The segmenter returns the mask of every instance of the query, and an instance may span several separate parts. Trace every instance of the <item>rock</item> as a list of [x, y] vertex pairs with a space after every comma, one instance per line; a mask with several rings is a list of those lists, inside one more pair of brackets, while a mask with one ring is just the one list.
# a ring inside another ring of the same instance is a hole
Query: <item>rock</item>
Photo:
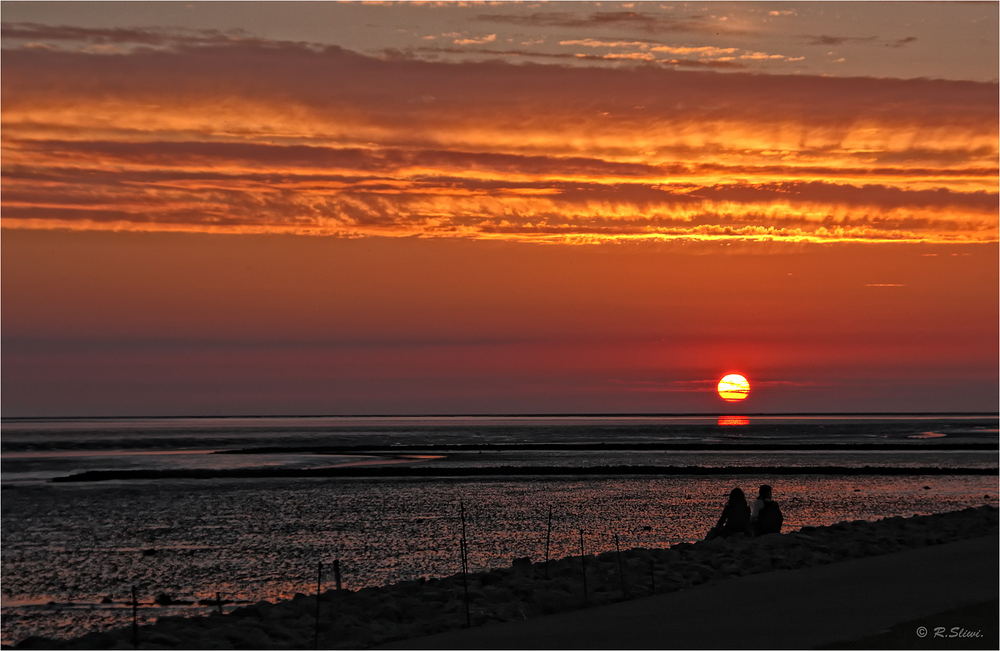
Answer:
[[483, 588], [483, 597], [485, 601], [496, 604], [500, 604], [510, 602], [514, 596], [510, 590], [497, 586], [488, 586]]
[[[88, 633], [80, 638], [78, 642], [72, 646], [79, 649], [109, 649], [115, 647], [122, 639], [108, 633]], [[50, 649], [55, 647], [46, 647]], [[15, 648], [23, 648], [19, 646]]]
[[714, 574], [715, 574], [715, 570], [711, 567], [707, 565], [699, 564], [693, 564], [688, 567], [689, 571], [701, 576], [706, 579]]
[[581, 607], [583, 595], [582, 596], [582, 589], [577, 593], [573, 594], [568, 591], [560, 590], [549, 590], [541, 591], [535, 595], [536, 608], [543, 614], [551, 614], [568, 611]]
[[151, 645], [157, 645], [166, 648], [181, 648], [181, 642], [177, 638], [166, 635], [162, 633], [154, 633], [148, 640], [144, 640], [142, 646]]
[[513, 560], [512, 567], [515, 571], [522, 573], [530, 573], [532, 564], [530, 557], [523, 557], [521, 558], [517, 558]]
[[437, 604], [422, 602], [417, 603], [406, 607], [403, 612], [406, 617], [415, 621], [426, 621], [435, 619], [441, 614]]
[[173, 599], [170, 595], [165, 593], [161, 593], [156, 597], [155, 602], [158, 605], [164, 606], [169, 605], [173, 603]]
[[742, 569], [742, 565], [733, 563], [721, 566], [723, 567], [718, 568], [720, 573], [725, 576], [737, 576], [741, 574]]
[[265, 619], [274, 621], [288, 619], [294, 617], [298, 609], [292, 602], [286, 602], [288, 601], [275, 604], [265, 612], [261, 612]]
[[[481, 585], [494, 585], [502, 583], [507, 576], [509, 576], [510, 572], [506, 570], [494, 569], [484, 574], [481, 578]], [[517, 571], [518, 567], [517, 565], [520, 559], [514, 559], [514, 570]]]

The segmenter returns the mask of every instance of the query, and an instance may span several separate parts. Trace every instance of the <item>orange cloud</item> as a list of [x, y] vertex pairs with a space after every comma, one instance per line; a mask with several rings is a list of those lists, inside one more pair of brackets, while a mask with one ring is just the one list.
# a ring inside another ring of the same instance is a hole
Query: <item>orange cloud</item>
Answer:
[[997, 85], [968, 82], [770, 76], [671, 71], [647, 66], [610, 69], [509, 65], [493, 62], [453, 64], [365, 57], [339, 48], [265, 42], [230, 34], [160, 35], [72, 31], [62, 36], [94, 44], [139, 43], [132, 50], [111, 54], [30, 48], [5, 49], [2, 64], [3, 225], [7, 227], [412, 236], [580, 242], [639, 239], [990, 242], [998, 240]]

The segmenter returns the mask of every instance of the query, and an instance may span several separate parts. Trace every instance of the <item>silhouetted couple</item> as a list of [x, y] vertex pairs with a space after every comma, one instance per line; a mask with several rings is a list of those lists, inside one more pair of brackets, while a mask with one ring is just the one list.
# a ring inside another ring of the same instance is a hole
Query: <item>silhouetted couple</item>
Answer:
[[747, 503], [744, 492], [739, 488], [733, 489], [717, 523], [710, 531], [706, 539], [723, 538], [740, 534], [759, 537], [771, 533], [779, 533], [783, 522], [783, 517], [777, 502], [772, 499], [772, 488], [768, 485], [761, 485], [758, 497], [751, 508]]

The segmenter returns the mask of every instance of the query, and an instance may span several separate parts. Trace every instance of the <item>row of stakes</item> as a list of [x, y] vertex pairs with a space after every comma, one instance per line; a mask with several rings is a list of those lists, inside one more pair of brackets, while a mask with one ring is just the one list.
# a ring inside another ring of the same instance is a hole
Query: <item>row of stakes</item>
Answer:
[[[466, 627], [471, 629], [471, 616], [468, 587], [469, 562], [464, 503], [460, 502], [461, 537], [459, 542], [466, 620]], [[314, 648], [319, 649], [319, 634], [320, 602], [323, 573], [323, 564], [320, 560], [317, 571], [316, 606], [314, 637]], [[134, 648], [139, 649], [138, 602], [136, 588], [133, 584], [131, 589], [132, 603], [132, 640]], [[584, 544], [584, 529], [579, 530], [584, 603], [588, 603], [588, 593], [586, 571], [586, 558]], [[552, 506], [549, 506], [545, 551], [544, 575], [547, 580], [553, 515]], [[624, 600], [629, 598], [625, 582], [624, 571], [618, 535], [614, 534], [622, 593]], [[333, 567], [336, 591], [342, 590], [340, 566], [340, 559], [333, 560]], [[223, 615], [223, 603], [220, 593], [216, 591], [216, 601], [219, 614]], [[655, 594], [655, 575], [651, 572], [651, 592]]]

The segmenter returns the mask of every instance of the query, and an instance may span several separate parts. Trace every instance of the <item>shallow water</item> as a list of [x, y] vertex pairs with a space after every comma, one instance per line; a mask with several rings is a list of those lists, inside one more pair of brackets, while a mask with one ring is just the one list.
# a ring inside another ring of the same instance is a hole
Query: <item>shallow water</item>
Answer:
[[[751, 476], [653, 476], [152, 480], [55, 484], [46, 480], [88, 470], [279, 467], [306, 468], [385, 461], [388, 457], [365, 453], [319, 455], [301, 451], [211, 455], [211, 451], [274, 446], [426, 446], [426, 454], [403, 463], [449, 467], [642, 465], [736, 467], [864, 466], [966, 468], [996, 468], [996, 451], [931, 448], [939, 442], [973, 446], [997, 442], [996, 418], [751, 418], [749, 425], [720, 425], [716, 418], [466, 418], [446, 419], [198, 419], [4, 422], [2, 446], [2, 640], [8, 644], [32, 634], [67, 636], [130, 622], [129, 590], [136, 585], [144, 619], [168, 614], [205, 612], [210, 606], [152, 606], [158, 594], [194, 602], [220, 594], [227, 601], [273, 600], [316, 591], [317, 563], [326, 563], [325, 587], [332, 587], [331, 561], [340, 559], [344, 587], [354, 588], [459, 572], [460, 503], [465, 505], [472, 570], [509, 565], [514, 557], [544, 558], [548, 508], [554, 509], [550, 557], [579, 555], [581, 528], [587, 554], [613, 549], [616, 533], [623, 548], [663, 546], [702, 538], [717, 517], [732, 486], [740, 486], [751, 496], [759, 483], [773, 483], [788, 529], [848, 520], [941, 512], [998, 502], [996, 475], [891, 477], [823, 475]], [[499, 444], [578, 443], [628, 445], [655, 443], [747, 444], [742, 450], [510, 450]], [[760, 450], [754, 444], [810, 443], [913, 443], [904, 450]], [[485, 450], [434, 452], [437, 446], [483, 443]]]
[[[131, 621], [126, 602], [132, 584], [146, 605], [162, 592], [186, 600], [213, 598], [217, 591], [229, 600], [272, 600], [315, 591], [317, 563], [340, 559], [344, 586], [351, 589], [425, 576], [443, 576], [459, 571], [460, 502], [465, 504], [472, 570], [509, 565], [515, 557], [544, 558], [548, 506], [553, 506], [552, 558], [578, 554], [582, 528], [587, 554], [612, 549], [616, 533], [623, 548], [661, 546], [702, 538], [734, 485], [749, 490], [767, 477], [703, 477], [540, 479], [239, 480], [111, 482], [72, 485], [30, 484], [6, 488], [3, 495], [3, 558], [4, 642], [16, 641], [30, 634], [74, 634]], [[913, 478], [788, 476], [773, 484], [789, 529], [848, 520], [940, 512], [997, 502], [996, 478], [986, 476]], [[178, 608], [144, 607], [144, 617], [199, 610], [191, 606]], [[325, 580], [330, 588], [333, 578], [328, 570]], [[99, 604], [106, 597], [115, 603]]]
[[[413, 418], [267, 418], [4, 420], [0, 456], [3, 484], [46, 480], [90, 470], [167, 470], [183, 468], [232, 470], [259, 467], [316, 468], [386, 462], [445, 467], [523, 466], [574, 467], [616, 465], [801, 467], [811, 465], [971, 468], [996, 467], [996, 451], [973, 450], [974, 445], [997, 444], [997, 417], [984, 416], [886, 417], [768, 417], [736, 418], [728, 417], [442, 417]], [[539, 444], [621, 447], [659, 445], [739, 446], [741, 450], [510, 449]], [[763, 450], [760, 446], [792, 446], [805, 444], [852, 445], [906, 445], [906, 450]], [[272, 449], [297, 447], [363, 448], [336, 455]], [[403, 460], [392, 457], [391, 452], [407, 453], [402, 446], [421, 446], [430, 454]], [[458, 445], [480, 445], [480, 450], [446, 449]], [[221, 454], [241, 449], [258, 451], [254, 454]], [[945, 450], [940, 444], [971, 448]], [[369, 455], [369, 450], [382, 450], [382, 456]]]

